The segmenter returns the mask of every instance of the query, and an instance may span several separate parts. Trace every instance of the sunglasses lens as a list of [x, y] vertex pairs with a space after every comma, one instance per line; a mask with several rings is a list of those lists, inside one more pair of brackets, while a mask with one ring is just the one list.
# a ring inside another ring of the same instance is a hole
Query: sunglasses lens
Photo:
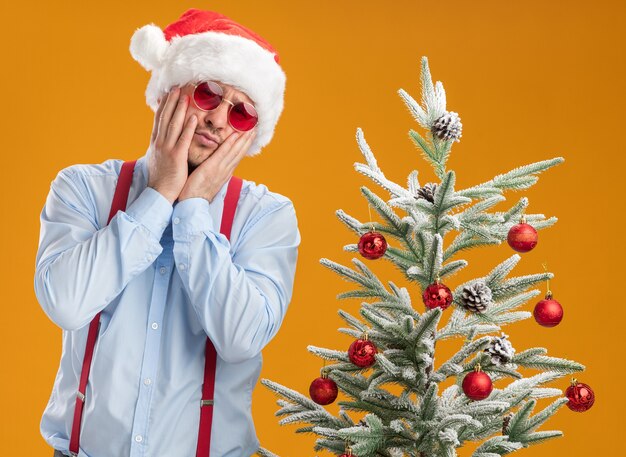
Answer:
[[241, 131], [247, 131], [253, 128], [257, 124], [258, 116], [256, 111], [252, 104], [241, 102], [236, 104], [231, 108], [229, 121], [234, 129]]
[[218, 107], [221, 102], [223, 93], [220, 86], [213, 82], [209, 81], [210, 82], [203, 82], [197, 86], [194, 92], [194, 101], [200, 109], [207, 110], [212, 110]]

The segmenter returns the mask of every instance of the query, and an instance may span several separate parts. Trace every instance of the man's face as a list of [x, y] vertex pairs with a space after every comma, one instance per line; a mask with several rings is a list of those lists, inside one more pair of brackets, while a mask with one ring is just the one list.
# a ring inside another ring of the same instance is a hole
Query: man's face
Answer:
[[[187, 112], [185, 116], [185, 123], [192, 114], [196, 115], [198, 120], [195, 133], [189, 148], [188, 159], [189, 171], [190, 173], [199, 165], [212, 155], [213, 153], [224, 140], [235, 131], [228, 122], [228, 112], [231, 105], [228, 102], [224, 101], [215, 109], [211, 111], [204, 111], [199, 109], [193, 102], [193, 92], [196, 84], [191, 83], [181, 87], [181, 95], [188, 95], [190, 99]], [[253, 104], [255, 103], [245, 94], [229, 85], [216, 81], [224, 89], [224, 98], [234, 103], [241, 101]], [[212, 138], [217, 142], [208, 141], [200, 134], [202, 133]]]

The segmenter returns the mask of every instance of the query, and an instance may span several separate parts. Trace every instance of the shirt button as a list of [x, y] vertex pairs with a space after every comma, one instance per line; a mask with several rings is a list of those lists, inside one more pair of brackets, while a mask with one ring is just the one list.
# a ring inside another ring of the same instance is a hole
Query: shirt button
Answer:
[[152, 382], [150, 378], [146, 378], [145, 380], [144, 378], [144, 385], [149, 386], [151, 383]]
[[175, 224], [179, 224], [180, 223], [180, 219], [177, 217], [176, 216], [173, 220], [174, 225]]
[[143, 439], [142, 435], [136, 435], [135, 437], [135, 441], [138, 442], [142, 442], [143, 440]]
[[186, 269], [186, 265], [184, 264], [180, 264], [179, 267], [181, 270], [185, 270]]
[[161, 274], [165, 274], [167, 272], [167, 268], [165, 267], [161, 267], [159, 271], [160, 271]]
[[153, 322], [151, 325], [152, 329], [154, 329], [154, 330], [158, 329], [158, 324], [157, 322]]

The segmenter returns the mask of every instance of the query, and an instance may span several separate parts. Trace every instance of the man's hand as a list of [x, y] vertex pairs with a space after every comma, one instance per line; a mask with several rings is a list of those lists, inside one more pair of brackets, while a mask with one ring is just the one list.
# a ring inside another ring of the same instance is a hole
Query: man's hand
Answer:
[[197, 122], [196, 115], [191, 115], [184, 127], [183, 124], [189, 101], [188, 96], [181, 96], [179, 87], [175, 87], [160, 101], [155, 117], [150, 145], [151, 151], [148, 164], [149, 174], [148, 186], [153, 188], [159, 192], [172, 203], [176, 200], [185, 184], [188, 176], [188, 168], [187, 163], [189, 146], [192, 140]]
[[178, 198], [179, 201], [189, 198], [196, 197], [201, 197], [211, 202], [221, 188], [232, 176], [234, 170], [240, 161], [245, 155], [249, 148], [256, 133], [255, 129], [245, 132], [234, 132], [216, 149], [212, 155], [198, 166], [189, 176]]

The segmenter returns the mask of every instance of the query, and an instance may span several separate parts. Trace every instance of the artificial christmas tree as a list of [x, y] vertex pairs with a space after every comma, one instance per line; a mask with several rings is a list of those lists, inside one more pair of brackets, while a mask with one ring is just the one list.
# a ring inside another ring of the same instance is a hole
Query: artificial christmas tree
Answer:
[[[281, 424], [303, 423], [296, 432], [317, 434], [315, 451], [326, 450], [335, 455], [350, 454], [361, 456], [453, 457], [466, 442], [481, 442], [472, 457], [497, 457], [562, 434], [558, 431], [536, 431], [569, 399], [575, 398], [578, 412], [593, 405], [593, 390], [582, 383], [576, 383], [564, 398], [563, 391], [545, 384], [585, 368], [577, 362], [548, 356], [541, 346], [517, 351], [500, 327], [531, 317], [531, 312], [517, 309], [541, 292], [531, 287], [554, 276], [547, 272], [521, 276], [508, 276], [522, 257], [515, 253], [483, 276], [456, 285], [452, 277], [469, 263], [456, 257], [464, 250], [509, 242], [513, 248], [523, 253], [533, 248], [537, 241], [526, 236], [556, 223], [556, 217], [546, 218], [541, 214], [526, 214], [528, 199], [523, 197], [505, 212], [487, 211], [504, 200], [503, 191], [527, 189], [538, 181], [537, 174], [564, 161], [560, 157], [520, 167], [467, 189], [455, 189], [455, 172], [445, 169], [453, 143], [460, 141], [462, 124], [457, 113], [446, 111], [446, 97], [441, 81], [433, 85], [426, 57], [421, 66], [422, 104], [400, 89], [399, 94], [418, 123], [426, 130], [424, 136], [412, 130], [408, 133], [441, 182], [419, 186], [417, 170], [410, 173], [406, 188], [386, 178], [365, 140], [361, 130], [357, 128], [357, 141], [366, 163], [355, 163], [356, 170], [372, 180], [391, 195], [385, 200], [364, 186], [361, 193], [384, 221], [363, 223], [339, 209], [336, 216], [359, 237], [367, 231], [385, 235], [390, 243], [378, 258], [391, 261], [411, 284], [401, 288], [389, 280], [388, 288], [364, 262], [354, 257], [355, 270], [324, 258], [320, 263], [360, 287], [337, 296], [341, 299], [354, 298], [365, 299], [359, 310], [362, 320], [340, 309], [339, 313], [349, 326], [339, 331], [360, 340], [365, 333], [377, 351], [367, 352], [373, 359], [355, 365], [350, 351], [308, 346], [310, 352], [333, 364], [324, 367], [340, 390], [338, 416], [298, 392], [264, 378], [262, 383], [281, 397], [278, 401]], [[452, 358], [435, 364], [435, 343], [461, 339]], [[532, 416], [538, 399], [560, 397]], [[344, 249], [363, 254], [362, 246], [351, 244]], [[276, 456], [268, 450], [259, 449], [262, 456]], [[447, 286], [437, 286], [441, 279]], [[538, 370], [530, 375], [527, 369]]]

